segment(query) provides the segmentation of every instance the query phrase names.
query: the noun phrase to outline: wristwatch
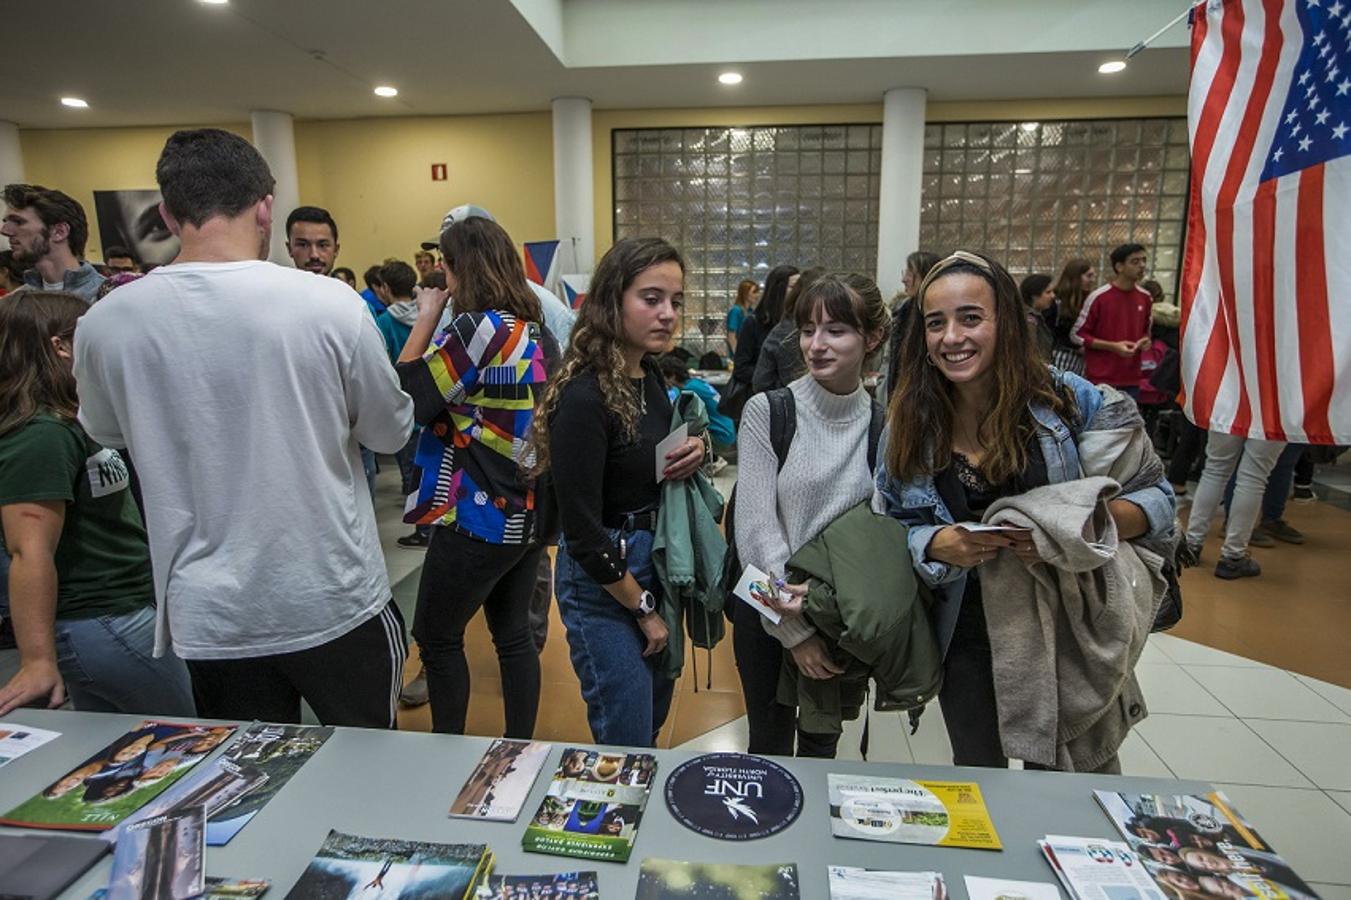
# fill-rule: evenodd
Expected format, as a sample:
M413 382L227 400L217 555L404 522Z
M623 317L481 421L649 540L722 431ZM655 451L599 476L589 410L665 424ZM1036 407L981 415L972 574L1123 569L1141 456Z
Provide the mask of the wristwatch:
M630 610L636 618L640 618L656 611L656 598L648 589L641 592L638 606Z

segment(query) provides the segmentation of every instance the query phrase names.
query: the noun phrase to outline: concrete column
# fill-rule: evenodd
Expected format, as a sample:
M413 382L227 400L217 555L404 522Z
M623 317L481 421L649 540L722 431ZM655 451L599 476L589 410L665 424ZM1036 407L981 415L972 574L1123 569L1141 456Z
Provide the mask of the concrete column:
M255 110L251 114L253 142L268 164L275 181L273 212L273 230L269 260L282 265L292 265L285 247L284 223L289 213L299 205L298 179L292 115L283 112Z
M553 144L556 236L560 243L560 274L592 272L595 257L594 234L594 187L592 141L592 102L585 98L556 98L552 102Z
M25 172L18 126L12 122L0 121L0 186L25 182Z
M884 297L890 297L900 289L907 255L918 249L919 236L925 118L927 95L923 88L895 88L884 93L884 104L880 193L877 282Z

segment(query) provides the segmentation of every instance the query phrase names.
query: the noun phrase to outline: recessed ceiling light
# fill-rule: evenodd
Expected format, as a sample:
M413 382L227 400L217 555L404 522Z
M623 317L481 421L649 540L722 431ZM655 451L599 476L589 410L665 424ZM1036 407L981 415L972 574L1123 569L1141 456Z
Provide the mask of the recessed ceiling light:
M720 74L718 77L719 82L725 85L735 85L743 82L743 76L737 72L730 71Z
M1104 74L1113 74L1123 71L1127 66L1126 62L1121 60L1114 60L1101 64L1098 68L1099 73Z
M88 102L82 99L74 97L62 97L60 102L65 106L73 108L88 108Z
M228 0L200 0L200 2L210 5L226 5L228 2Z
M398 92L397 88L390 86L378 86L374 88L374 93L378 96L385 98L391 98L397 96Z

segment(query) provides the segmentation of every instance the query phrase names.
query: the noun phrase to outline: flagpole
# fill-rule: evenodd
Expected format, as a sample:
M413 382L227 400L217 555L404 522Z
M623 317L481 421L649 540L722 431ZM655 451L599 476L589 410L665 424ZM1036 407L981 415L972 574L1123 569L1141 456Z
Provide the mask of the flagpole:
M1137 43L1126 52L1125 57L1128 61L1189 15L1195 7L1203 4L1204 0L1202 2L1191 5L1185 10L1149 37Z

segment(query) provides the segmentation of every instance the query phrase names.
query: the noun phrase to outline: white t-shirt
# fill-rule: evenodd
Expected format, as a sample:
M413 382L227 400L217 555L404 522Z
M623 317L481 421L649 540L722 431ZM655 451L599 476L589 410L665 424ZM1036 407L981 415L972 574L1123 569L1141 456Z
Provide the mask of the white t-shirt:
M379 612L391 596L358 444L389 454L402 448L413 426L412 401L401 389L378 330L361 298L340 281L261 261L168 264L112 293L82 318L77 329L74 366L81 399L80 420L93 439L106 446L129 449L143 488L159 615L156 648L161 653L171 637L175 653L186 659L222 659L281 654L319 646L341 636Z

